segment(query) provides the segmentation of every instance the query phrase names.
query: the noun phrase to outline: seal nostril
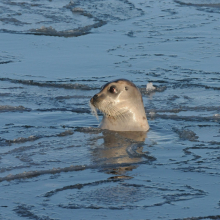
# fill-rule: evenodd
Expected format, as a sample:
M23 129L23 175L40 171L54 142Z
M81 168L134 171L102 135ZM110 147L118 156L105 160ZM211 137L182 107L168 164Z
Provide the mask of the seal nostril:
M93 96L93 100L95 100L99 97L98 96L97 94Z

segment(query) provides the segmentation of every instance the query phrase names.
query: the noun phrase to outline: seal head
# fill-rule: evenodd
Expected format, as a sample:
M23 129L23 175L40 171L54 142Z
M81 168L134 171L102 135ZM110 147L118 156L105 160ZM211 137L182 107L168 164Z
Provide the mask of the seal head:
M145 131L149 130L149 127L145 111L141 94L135 84L128 80L124 79L119 79L108 83L103 86L101 91L93 96L90 101L90 104L101 111L103 114L103 118L99 128L117 131Z

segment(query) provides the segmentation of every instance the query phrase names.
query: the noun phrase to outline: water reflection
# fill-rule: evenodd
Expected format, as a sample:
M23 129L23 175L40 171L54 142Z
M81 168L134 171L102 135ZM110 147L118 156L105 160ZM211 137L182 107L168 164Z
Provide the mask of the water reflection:
M143 152L143 147L145 144L145 140L147 137L147 132L138 132L140 131L132 132L118 132L114 131L104 130L102 133L102 139L103 141L100 145L97 140L96 149L92 149L92 161L103 169L103 171L110 174L119 175L125 175L126 172L137 168L138 164L146 161L146 158L148 161L155 160L155 158L148 156L148 152Z

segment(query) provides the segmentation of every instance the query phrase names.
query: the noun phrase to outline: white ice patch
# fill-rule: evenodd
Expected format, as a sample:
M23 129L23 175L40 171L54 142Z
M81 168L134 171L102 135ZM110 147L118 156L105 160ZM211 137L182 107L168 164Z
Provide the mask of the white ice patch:
M153 83L148 83L146 86L146 91L148 92L153 91L157 88L153 86Z

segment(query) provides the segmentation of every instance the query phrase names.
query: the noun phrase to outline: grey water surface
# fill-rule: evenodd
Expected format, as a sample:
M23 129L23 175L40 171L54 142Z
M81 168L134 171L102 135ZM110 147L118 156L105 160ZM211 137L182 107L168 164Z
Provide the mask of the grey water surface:
M0 165L0 219L35 219L39 220L64 219L220 219L220 1L192 0L161 0L155 1L135 0L86 0L82 1L56 0L1 0L0 5ZM108 81L120 78L125 78L134 82L142 93L150 128L148 134L102 131L98 127L102 116L99 112L99 122L92 114L89 105L90 98ZM157 88L147 92L146 85L151 82Z

